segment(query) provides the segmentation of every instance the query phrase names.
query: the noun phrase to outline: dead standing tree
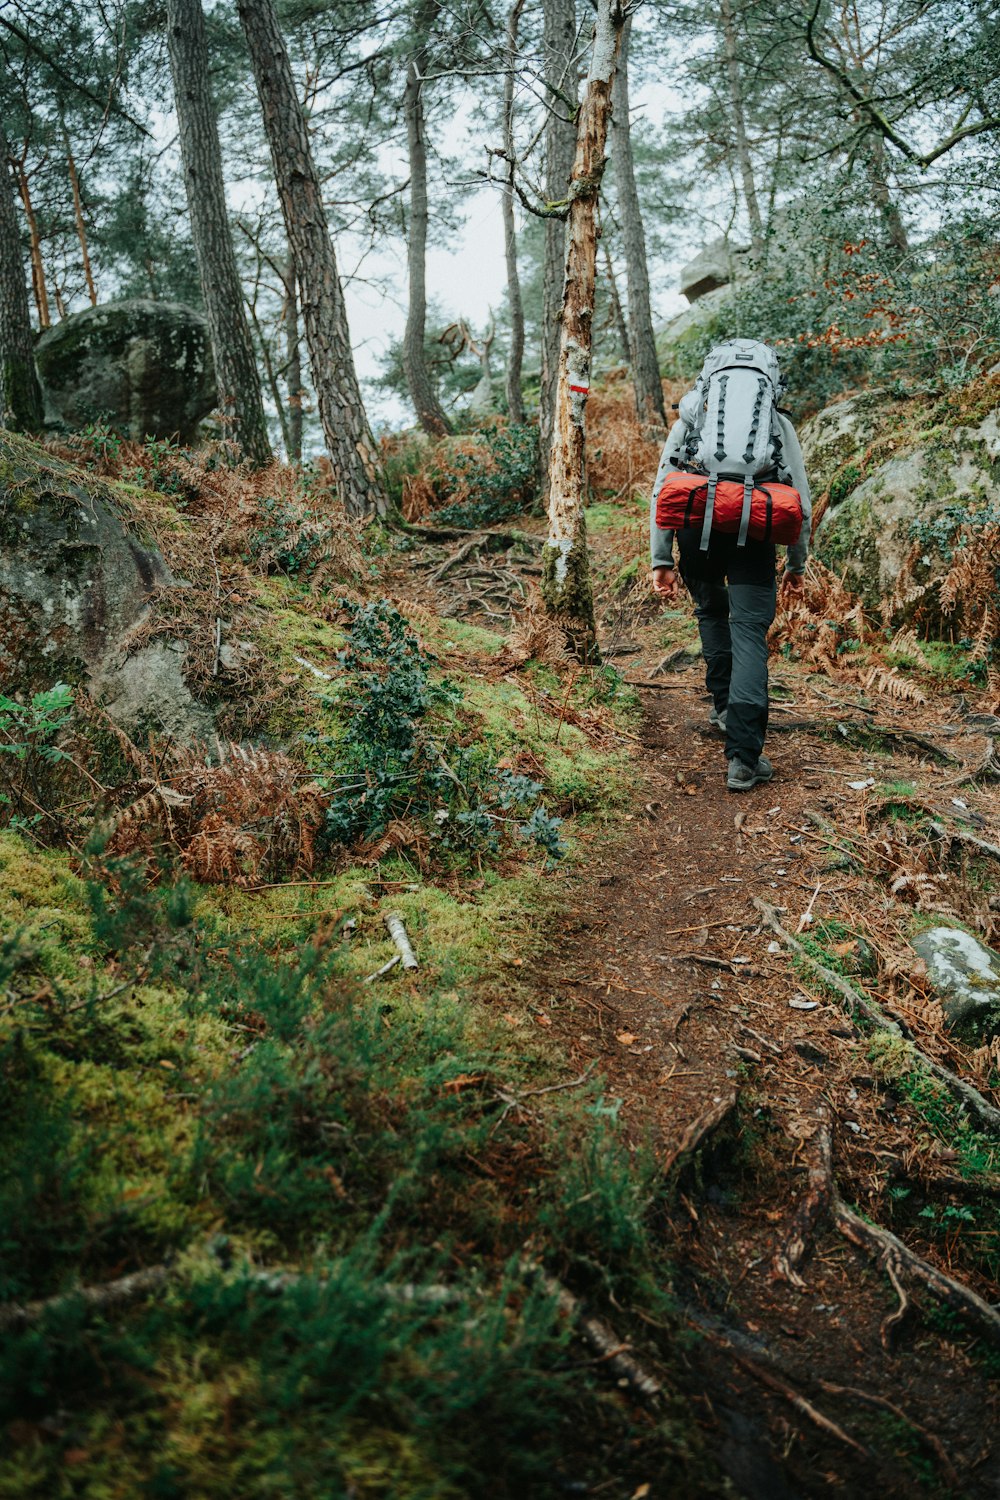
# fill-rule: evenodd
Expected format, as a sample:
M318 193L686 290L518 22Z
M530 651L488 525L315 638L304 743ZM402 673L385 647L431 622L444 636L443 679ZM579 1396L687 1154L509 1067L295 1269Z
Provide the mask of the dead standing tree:
M295 264L318 411L339 491L348 514L357 519L387 512L386 489L379 456L367 420L355 369L344 300L303 109L296 91L288 54L271 0L238 0L239 17L246 37L271 152L291 256Z
M596 627L587 552L585 517L585 406L589 394L597 245L597 205L604 168L614 72L631 4L626 0L598 0L592 58L577 122L576 150L569 187L565 269L554 424L548 469L548 536L543 553L542 594L547 612L560 623L575 654L584 662L597 658Z
M548 114L545 127L545 190L550 204L565 203L574 157L576 136L575 115L577 88L576 57L577 41L576 0L543 0L544 81ZM548 483L548 461L553 434L559 362L559 319L566 259L565 230L561 215L551 215L545 226L540 388L539 397L539 445L542 470Z

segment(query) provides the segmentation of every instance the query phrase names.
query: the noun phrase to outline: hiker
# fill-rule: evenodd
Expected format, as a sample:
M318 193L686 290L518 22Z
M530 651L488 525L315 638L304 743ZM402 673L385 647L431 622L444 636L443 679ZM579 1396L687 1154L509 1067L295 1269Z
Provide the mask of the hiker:
M662 599L676 600L680 584L672 550L677 539L681 576L694 601L712 706L708 720L724 734L728 789L741 792L771 779L774 770L762 752L768 721L767 633L776 612L777 543L788 544L781 591L800 594L809 546L812 504L796 430L776 405L784 387L774 350L757 341L731 340L711 350L694 389L683 397L661 456L651 502L652 588Z

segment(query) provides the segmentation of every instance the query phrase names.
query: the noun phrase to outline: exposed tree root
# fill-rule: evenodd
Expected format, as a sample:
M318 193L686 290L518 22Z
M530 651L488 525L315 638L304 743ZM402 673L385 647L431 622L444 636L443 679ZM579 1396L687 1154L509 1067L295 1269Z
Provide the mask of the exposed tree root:
M876 1253L898 1296L898 1307L882 1323L881 1336L884 1347L891 1351L894 1339L910 1311L912 1302L905 1281L916 1281L975 1328L975 1332L1000 1347L1000 1313L974 1291L928 1263L890 1231L868 1222L845 1204L839 1194L834 1177L829 1113L824 1105L816 1128L809 1139L811 1148L807 1189L794 1219L792 1232L773 1260L774 1273L798 1287L805 1285L797 1271L818 1221L828 1213L835 1228L857 1248Z
M779 1394L814 1425L846 1446L867 1457L868 1450L834 1421L823 1413L760 1358L756 1350L749 1354L750 1341L735 1331L718 1329L707 1320L686 1309L688 1321L717 1347L722 1349L739 1365L763 1385Z
M817 1383L828 1394L847 1397L862 1404L888 1411L914 1431L935 1456L940 1466L944 1480L948 1485L957 1490L958 1476L942 1443L936 1435L918 1423L897 1405L883 1397L852 1386L844 1386L819 1378Z
M974 1327L977 1333L995 1346L1000 1347L1000 1313L972 1290L926 1262L888 1230L869 1223L848 1206L834 1193L832 1200L833 1220L838 1230L856 1247L875 1253L880 1257L901 1300L901 1309L886 1321L889 1326L883 1325L883 1340L889 1338L905 1312L908 1301L901 1285L902 1274L920 1283L940 1301Z
M942 764L962 766L961 760L942 746L920 734L868 721L842 719L794 719L774 719L769 725L769 732L797 732L812 733L828 738L838 734L850 743L867 747L873 744L884 744L905 749L914 749Z
M733 1091L722 1097L687 1125L678 1143L664 1160L663 1171L665 1176L677 1171L693 1156L708 1137L720 1128L736 1108L738 1095Z
M943 840L969 845L995 859L1000 860L1000 846L979 838L965 830L951 829L938 822L932 822L931 827L932 831Z
M473 528L449 527L438 527L413 523L402 523L401 529L430 541L460 541L470 538L486 543L491 541L500 546L522 545L532 549L541 548L545 538L518 530L501 530L495 529L477 530Z
M828 1110L824 1105L816 1128L807 1143L808 1173L806 1186L798 1205L791 1230L784 1244L775 1255L772 1262L772 1274L798 1288L807 1285L798 1270L818 1223L829 1211L833 1189L831 1129Z
M753 897L754 904L772 929L791 951L806 961L831 989L841 996L849 1013L860 1011L871 1025L898 1038L912 1054L915 1065L926 1070L945 1087L955 1100L962 1105L981 1128L993 1135L1000 1135L1000 1110L988 1102L973 1085L921 1051L904 1033L899 1024L889 1018L869 996L856 990L841 977L814 958L803 945L783 927L774 908L759 898Z

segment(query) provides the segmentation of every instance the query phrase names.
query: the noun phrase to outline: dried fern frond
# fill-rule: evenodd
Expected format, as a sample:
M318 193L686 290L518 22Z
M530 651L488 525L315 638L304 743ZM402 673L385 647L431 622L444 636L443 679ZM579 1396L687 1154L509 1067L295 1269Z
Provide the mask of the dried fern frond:
M927 696L918 685L901 676L896 668L889 669L879 666L874 666L864 679L863 684L866 691L875 691L899 701L905 701L923 705L927 703Z
M532 600L525 611L515 619L505 645L504 656L508 665L522 665L532 660L558 666L567 662L570 658L565 632L544 610L537 601Z

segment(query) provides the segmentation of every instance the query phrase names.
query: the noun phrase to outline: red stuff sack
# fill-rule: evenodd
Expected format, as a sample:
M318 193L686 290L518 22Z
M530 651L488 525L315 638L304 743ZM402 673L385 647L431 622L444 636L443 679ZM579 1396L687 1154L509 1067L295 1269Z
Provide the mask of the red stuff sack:
M755 540L791 545L798 541L803 521L802 504L799 492L790 485L769 481L765 483L757 481L753 488L748 536ZM707 500L708 480L704 475L675 470L666 479L657 497L656 524L661 529L677 530L703 525ZM718 479L711 530L736 535L740 529L745 488L740 480Z

